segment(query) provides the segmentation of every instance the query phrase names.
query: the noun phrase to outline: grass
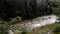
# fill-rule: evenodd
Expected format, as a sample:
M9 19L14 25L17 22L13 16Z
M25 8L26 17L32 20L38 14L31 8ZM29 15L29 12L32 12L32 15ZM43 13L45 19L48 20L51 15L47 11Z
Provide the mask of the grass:
M55 28L60 27L60 23L55 23L53 24L49 24L45 26L39 27L36 28L31 31L27 32L29 31L25 31L26 33L24 34L37 34L35 33L41 34L41 32L46 32L53 29L57 29ZM24 32L19 33L22 34ZM22 27L21 31L23 29ZM60 34L60 32L58 32L59 34ZM57 33L56 31L55 33ZM54 30L54 31L55 31L56 30ZM15 33L16 33L16 32L15 31Z
M54 30L55 32L56 27L58 30L57 26L58 27L60 28L60 23L53 23L55 24L51 24L44 26L36 28L35 29L36 31L41 33L42 32L46 32L50 30ZM58 33L60 32L60 29L59 32ZM55 33L57 33L56 31Z

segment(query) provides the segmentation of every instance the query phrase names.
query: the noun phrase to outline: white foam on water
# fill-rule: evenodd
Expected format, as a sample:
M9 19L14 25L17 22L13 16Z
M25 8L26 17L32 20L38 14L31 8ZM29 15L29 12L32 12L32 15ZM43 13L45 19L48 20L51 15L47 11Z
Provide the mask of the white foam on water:
M28 26L28 27L33 28L44 26L50 24L52 24L56 22L58 17L55 15L47 15L49 16L44 16L36 18L37 19L41 20L40 21L34 21L33 24L29 25ZM41 19L41 18L42 18L43 19ZM35 19L34 18L34 20L35 20ZM58 20L58 22L59 22L59 21Z
M9 30L9 34L14 34L12 30Z

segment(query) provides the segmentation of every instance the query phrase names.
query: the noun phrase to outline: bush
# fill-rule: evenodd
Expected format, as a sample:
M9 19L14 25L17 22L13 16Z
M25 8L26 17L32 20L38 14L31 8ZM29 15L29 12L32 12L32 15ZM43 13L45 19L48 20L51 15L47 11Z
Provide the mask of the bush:
M56 27L55 31L53 31L57 34L60 34L60 27Z
M8 34L8 28L9 30L8 24L9 23L1 19L0 20L0 34Z
M22 21L22 18L18 16L14 18L9 18L11 19L10 23L16 23Z
M60 14L60 7L54 7L53 10L54 13Z

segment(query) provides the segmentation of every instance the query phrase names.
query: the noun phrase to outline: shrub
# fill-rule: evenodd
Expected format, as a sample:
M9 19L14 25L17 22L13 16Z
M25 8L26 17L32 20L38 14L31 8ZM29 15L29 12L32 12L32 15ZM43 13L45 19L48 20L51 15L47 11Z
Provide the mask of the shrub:
M9 23L1 19L0 20L0 34L8 34L8 28L9 30L8 24Z
M22 18L18 16L14 18L9 18L11 19L10 23L16 23L22 20Z
M60 34L60 27L56 27L55 31L53 31L57 34Z
M60 7L54 7L53 10L54 13L60 14Z

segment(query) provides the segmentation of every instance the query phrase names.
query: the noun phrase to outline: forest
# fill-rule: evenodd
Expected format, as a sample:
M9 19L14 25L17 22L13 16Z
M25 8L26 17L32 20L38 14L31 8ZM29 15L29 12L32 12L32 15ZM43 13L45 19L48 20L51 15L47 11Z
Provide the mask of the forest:
M56 4L60 2L56 2L47 0L44 1L42 0L38 1L40 0L0 0L0 18L4 19L5 20L10 20L10 18L14 18L14 17L18 16L22 17L23 20L28 19L35 18L40 16L47 15L54 13L53 9L58 7L59 7L59 4ZM58 9L59 9L60 8L58 8Z
M44 15L50 15L50 14L54 14L60 16L60 0L0 0L0 34L8 34L8 30L11 29L10 27L10 25L22 21L22 20L30 20L30 19L33 19L41 16L44 16ZM55 27L57 27L56 29L57 29L57 30L55 31L56 33L60 33L60 23L57 24L57 23L56 24L53 24L48 26L44 26L40 28L43 29L44 32L44 28L47 28L48 29L48 28L53 28L53 27L55 28ZM26 34L27 32L24 31L24 32L22 32L22 34ZM20 30L24 30L24 28L21 28ZM18 29L18 26L17 29ZM38 30L39 28L37 29ZM13 30L15 30L13 29ZM51 27L52 26L52 27ZM58 26L58 27L57 26ZM59 29L59 30L58 29ZM16 33L16 32L15 33Z

